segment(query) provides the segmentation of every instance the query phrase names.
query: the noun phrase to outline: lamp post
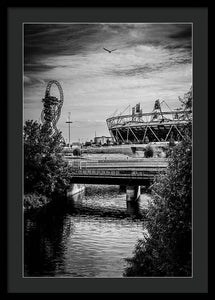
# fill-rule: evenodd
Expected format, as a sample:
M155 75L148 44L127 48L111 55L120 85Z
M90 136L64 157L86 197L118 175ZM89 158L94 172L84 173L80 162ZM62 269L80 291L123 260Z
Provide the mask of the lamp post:
M68 123L69 137L69 148L70 146L70 124L74 122L70 121L70 117L71 113L70 111L68 114L68 121L65 122Z

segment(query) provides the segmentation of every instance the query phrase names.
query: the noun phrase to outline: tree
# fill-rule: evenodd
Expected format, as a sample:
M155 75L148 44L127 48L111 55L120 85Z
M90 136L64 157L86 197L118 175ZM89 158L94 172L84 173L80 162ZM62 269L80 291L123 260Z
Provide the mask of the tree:
M154 153L154 151L152 147L153 146L147 145L145 149L145 150L144 154L146 158L148 158L153 157Z
M178 97L180 102L182 103L182 108L190 110L192 109L193 95L192 86L191 86L189 91L188 92L184 94L183 98L179 97Z
M73 151L73 155L76 156L81 156L81 149L79 148L75 148Z
M50 129L43 126L36 121L30 120L25 122L24 129L24 193L38 193L43 195L50 196L57 193L63 193L69 185L69 168L68 163L63 160L61 153L63 144L63 140L62 136L60 132L50 137Z
M186 133L182 142L181 142L172 149L172 153L169 159L169 165L166 174L159 176L155 181L152 191L152 198L147 215L146 232L143 239L140 240L136 246L133 257L126 259L128 265L123 276L191 276L192 240L192 160L191 123L186 127Z
M149 143L149 139L147 135L144 140L144 143L147 144Z

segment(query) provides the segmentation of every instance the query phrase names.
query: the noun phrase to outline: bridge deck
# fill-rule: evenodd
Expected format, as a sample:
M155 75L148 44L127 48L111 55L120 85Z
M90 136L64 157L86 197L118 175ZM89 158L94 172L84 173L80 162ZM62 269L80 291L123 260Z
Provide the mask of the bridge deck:
M71 178L72 182L79 183L91 183L124 184L143 184L153 181L154 177L159 174L165 172L165 171L169 162L165 159L144 159L146 160L113 161L105 160L99 161L75 161L71 162L72 167L73 165L73 170L71 174Z

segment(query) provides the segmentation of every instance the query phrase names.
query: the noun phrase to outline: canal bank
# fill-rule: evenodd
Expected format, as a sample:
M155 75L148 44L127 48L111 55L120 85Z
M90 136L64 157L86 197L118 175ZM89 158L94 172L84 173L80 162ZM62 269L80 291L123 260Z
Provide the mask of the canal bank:
M52 201L57 198L57 199L62 198L61 200L68 197L72 197L84 192L85 190L85 185L83 184L71 184L62 195L54 196L52 198L38 193L33 193L25 194L23 200L23 207L24 211L35 210L41 209L46 206Z
M131 256L135 245L139 238L143 237L143 223L148 201L151 197L146 194L142 194L139 201L132 206L127 205L125 199L125 193L119 190L118 186L92 186L86 186L85 192L77 194L75 197L68 198L66 202L61 205L55 201L38 213L30 214L25 214L24 219L25 234L24 243L25 248L24 253L25 271L24 276L28 277L123 277L125 265L125 258Z

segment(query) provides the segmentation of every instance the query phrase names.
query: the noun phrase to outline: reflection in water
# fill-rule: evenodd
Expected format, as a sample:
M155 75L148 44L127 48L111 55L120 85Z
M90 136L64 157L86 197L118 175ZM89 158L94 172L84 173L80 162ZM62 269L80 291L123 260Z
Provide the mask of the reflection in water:
M143 226L142 227L147 201L151 198L147 195L141 195L140 201L133 204L125 201L125 193L115 186L87 186L86 191L69 198L65 201L53 202L39 212L33 215L25 214L25 237L24 241L25 249L25 276L31 276L38 277L43 276L50 277L54 276L61 277L122 277L125 264L124 258L131 256L138 238L142 238Z
M65 215L60 211L56 211L53 206L50 205L37 215L29 218L25 215L25 228L28 228L25 233L25 260L26 272L35 276L54 275L59 264L61 268L65 265L61 262L63 262L64 256L64 242L73 231L72 223L65 223Z
M140 210L139 201L134 201L136 202L131 201L127 201L126 203L127 207L127 211L129 215L133 217L137 217L141 218L142 214L141 216Z

